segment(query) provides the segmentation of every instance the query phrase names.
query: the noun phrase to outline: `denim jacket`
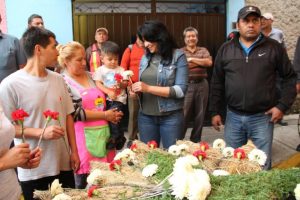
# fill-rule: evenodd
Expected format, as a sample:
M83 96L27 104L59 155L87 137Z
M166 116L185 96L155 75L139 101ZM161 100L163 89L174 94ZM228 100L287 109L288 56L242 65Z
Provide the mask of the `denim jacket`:
M166 87L166 86L173 87L176 93L176 98L164 97L158 97L159 107L160 112L166 112L178 110L183 108L185 92L186 92L188 83L188 65L186 57L182 50L176 49L173 53L173 57L171 63L166 63L163 59L159 64L157 74L157 86ZM144 71L149 65L150 59L144 55L141 60L140 65L139 78L141 75Z

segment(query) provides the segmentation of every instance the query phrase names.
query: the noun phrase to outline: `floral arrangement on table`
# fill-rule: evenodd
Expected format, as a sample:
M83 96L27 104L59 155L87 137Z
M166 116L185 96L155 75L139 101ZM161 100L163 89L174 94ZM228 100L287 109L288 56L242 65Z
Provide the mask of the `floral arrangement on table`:
M172 146L166 151L159 148L156 142L150 141L147 145L139 141L134 141L131 147L120 152L115 156L115 160L110 163L91 162L92 171L87 180L88 184L88 189L84 190L65 190L65 194L69 195L74 199L91 199L147 199L160 200L187 199L191 200L218 199L229 199L233 197L237 199L255 199L254 195L263 196L269 199L273 197L281 197L280 195L290 192L299 193L300 187L295 188L300 179L300 169L294 169L281 171L277 170L265 171L261 171L261 166L266 162L266 155L250 143L237 149L226 147L224 140L216 139L211 147L208 143L202 142L197 144L187 141L178 141L177 144ZM287 179L291 181L278 189L279 181L283 181ZM226 161L233 166L229 168L225 168L220 165ZM257 168L249 167L245 167L246 163L259 167ZM241 171L252 169L254 173ZM244 167L239 167L234 163L238 163ZM219 158L218 162L214 161Z

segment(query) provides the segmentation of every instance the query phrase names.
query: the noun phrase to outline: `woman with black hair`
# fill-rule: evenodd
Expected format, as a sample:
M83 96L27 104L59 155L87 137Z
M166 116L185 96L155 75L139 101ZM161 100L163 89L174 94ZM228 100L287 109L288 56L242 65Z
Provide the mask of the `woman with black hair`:
M159 145L161 139L164 148L167 148L176 142L183 130L183 106L185 93L187 88L188 72L188 64L184 52L178 49L174 40L164 24L158 21L146 21L138 30L138 36L144 43L146 49L146 53L143 57L140 64L140 81L133 84L132 87L132 91L136 93L141 93L141 106L138 118L138 124L141 142L142 141L146 143L154 139Z

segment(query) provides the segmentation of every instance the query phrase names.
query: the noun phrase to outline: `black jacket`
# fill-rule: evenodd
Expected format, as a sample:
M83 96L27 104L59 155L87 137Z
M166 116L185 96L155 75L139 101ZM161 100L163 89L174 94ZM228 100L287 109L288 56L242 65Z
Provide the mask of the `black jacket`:
M300 37L298 37L297 44L296 43L296 48L294 56L294 63L293 61L294 68L297 74L297 83L300 83Z
M226 101L228 108L235 112L243 114L252 114L266 111L275 106L279 109L284 112L292 105L296 95L296 90L295 86L296 80L296 75L294 71L285 49L276 41L262 36L253 47L248 56L246 56L239 42L239 35L232 40L223 44L218 51L215 61L213 74L211 82L210 104L209 107L212 116L220 114L221 106L223 101ZM282 80L281 82L281 93L278 95L278 89L276 89L276 79L277 73Z

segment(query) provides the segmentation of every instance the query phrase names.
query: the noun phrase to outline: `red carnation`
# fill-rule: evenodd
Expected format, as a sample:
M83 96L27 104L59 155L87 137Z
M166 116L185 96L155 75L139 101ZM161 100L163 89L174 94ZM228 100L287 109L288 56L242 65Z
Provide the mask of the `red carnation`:
M202 161L203 160L204 160L207 156L206 152L205 152L201 150L198 150L194 152L193 155L194 156L198 159Z
M200 149L203 151L207 151L205 150L209 149L209 144L206 142L200 142Z
M246 155L244 149L238 148L234 150L234 158L238 158L240 160L246 158Z
M87 192L88 196L88 197L92 197L94 193L94 191L99 187L95 185L92 185L88 190ZM97 195L97 194L96 193L96 195Z
M112 171L116 170L119 171L120 170L121 162L122 164L121 160L113 160L109 165L110 170Z
M24 119L24 118L29 116L29 114L22 109L17 109L17 110L11 113L11 116L14 121L19 125L21 126L21 132L22 142L25 143L24 128L24 123L23 125Z
M114 75L114 77L117 83L119 83L123 80L123 76L121 74L117 73Z
M135 152L137 149L137 144L135 143L133 143L130 147L131 150Z
M152 148L153 149L157 148L158 146L156 141L154 140L152 140L147 143L148 147Z
M17 109L17 110L11 113L11 116L14 121L21 121L23 122L25 117L27 117L30 115L22 109Z

